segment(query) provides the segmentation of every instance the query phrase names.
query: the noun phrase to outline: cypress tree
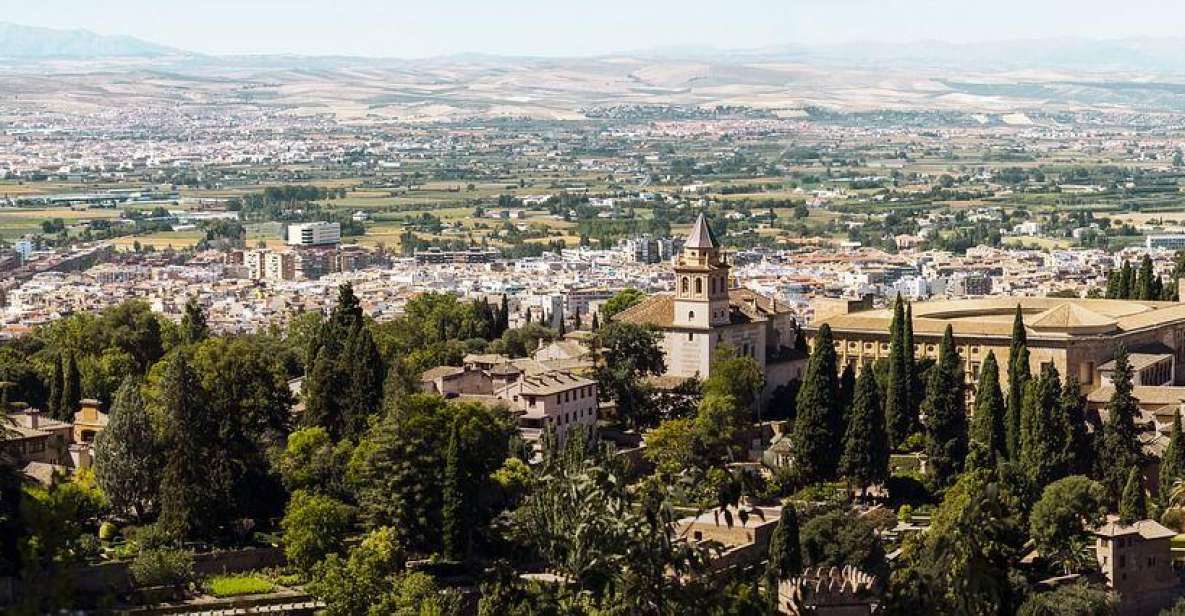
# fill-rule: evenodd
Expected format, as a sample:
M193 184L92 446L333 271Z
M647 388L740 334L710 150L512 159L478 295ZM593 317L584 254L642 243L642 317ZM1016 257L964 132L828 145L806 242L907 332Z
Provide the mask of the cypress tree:
M1121 278L1119 270L1113 269L1108 273L1105 294L1105 298L1110 299L1120 299L1120 292Z
M342 413L341 425L342 435L349 437L358 436L368 428L370 418L378 414L381 407L383 390L384 370L382 359L368 327L360 322L353 330L346 342L343 357L344 365L340 366L342 374L346 376L348 385L346 391L341 393Z
M206 339L209 334L209 329L206 316L202 307L195 296L191 296L185 306L180 328L182 341L187 344L194 344Z
M95 438L94 472L97 483L116 511L132 511L137 519L141 519L149 506L156 498L159 481L160 458L150 420L140 393L140 383L134 375L128 375L116 392L108 414L108 424Z
M304 409L300 419L301 424L306 427L322 426L337 440L345 430L341 422L341 414L337 412L335 389L335 368L329 349L323 347L316 352L303 384L302 396L304 404Z
M216 417L206 407L200 383L183 353L175 352L167 361L161 384L161 403L167 427L164 455L166 462L161 478L159 525L174 539L194 538L209 539L217 535L231 508L228 474L223 462L222 442Z
M1087 475L1091 473L1095 465L1094 444L1091 435L1087 432L1086 401L1082 394L1078 380L1072 376L1066 378L1059 404L1059 418L1062 425L1064 450L1061 458L1066 475Z
M1111 398L1106 406L1107 416L1099 449L1099 463L1103 480L1107 486L1113 499L1117 499L1122 491L1130 469L1139 466L1142 460L1142 452L1134 419L1138 413L1138 404L1132 393L1132 369L1129 362L1126 348L1121 345L1117 352L1112 379L1114 390Z
M837 432L839 411L838 405L837 362L831 330L828 324L823 324L818 331L803 381L796 400L797 415L794 426L793 437L795 464L803 481L814 484L833 479L836 475L840 446L840 436Z
M767 581L776 594L776 586L779 581L788 579L802 573L803 563L799 532L799 523L794 505L786 502L782 508L778 523L770 537L766 576Z
M591 331L596 332L599 328L599 313L594 313L592 317L591 326Z
M853 367L850 363L844 365L839 377L838 386L838 394L840 414L843 419L842 426L846 430L847 421L851 411L851 407L856 391L856 379Z
M462 560L468 553L468 524L465 513L470 503L466 503L465 494L464 465L461 459L461 449L459 427L459 421L453 421L451 428L445 458L441 517L445 557L455 561Z
M964 384L958 355L954 345L952 327L948 324L940 347L938 363L931 369L922 411L925 417L926 435L927 469L932 483L937 490L948 487L962 470L968 450L968 438L963 388Z
M910 371L912 348L906 341L906 318L902 299L899 294L895 303L890 333L890 352L887 385L885 399L885 416L890 443L892 447L900 447L909 436L917 430L911 402L912 386Z
M840 465L843 475L863 491L869 486L884 483L888 478L890 452L876 378L872 369L869 367L863 370L856 383L853 404L849 413L846 431L844 437L844 447Z
M1133 268L1128 260L1125 259L1120 269L1117 299L1132 299L1135 291L1135 284Z
M1153 300L1158 298L1153 294L1154 276L1152 262L1149 254L1144 254L1137 274L1134 292L1134 299L1141 300Z
M1120 522L1129 525L1148 518L1146 500L1142 478L1138 467L1133 466L1128 473L1119 507Z
M47 402L47 410L53 419L64 420L63 414L61 408L62 391L64 378L63 369L63 358L58 354L53 363L53 368L50 379L49 388L49 396Z
M1005 428L1007 451L1009 459L1015 461L1020 458L1020 423L1025 383L1030 379L1029 364L1029 354L1027 348L1027 338L1021 308L1017 303L1014 319L1012 336L1008 360L1008 390Z
M574 330L581 330L583 326L581 316L579 309L576 309L574 316Z
M1147 299L1157 301L1167 301L1164 296L1165 289L1162 276L1159 274L1152 278L1151 293Z
M1057 370L1051 366L1046 366L1039 377L1026 383L1022 409L1021 450L1020 462L1032 485L1040 490L1063 475L1060 462L1064 453L1063 431L1053 414L1058 411L1061 386Z
M1003 456L1006 449L1005 418L1005 406L1002 392L999 383L999 369L994 353L989 351L980 371L970 432L971 441L978 444L986 455L987 468L994 468L996 460Z
M498 325L496 335L501 336L509 327L509 316L508 297L504 292L501 297L500 308L498 314Z
M1185 439L1182 435L1182 421L1180 411L1175 410L1173 423L1168 444L1163 453L1159 469L1159 494L1162 501L1167 501L1168 496L1176 482L1185 478Z
M60 421L71 421L78 407L81 398L80 387L80 375L74 355L72 353L66 356L63 372L63 383L59 405Z

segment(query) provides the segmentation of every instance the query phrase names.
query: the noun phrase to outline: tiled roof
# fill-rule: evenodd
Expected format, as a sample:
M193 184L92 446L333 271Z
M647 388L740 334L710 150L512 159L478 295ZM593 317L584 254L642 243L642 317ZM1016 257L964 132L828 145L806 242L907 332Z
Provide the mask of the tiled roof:
M1152 520L1139 520L1130 525L1120 523L1118 516L1108 515L1105 524L1093 530L1095 534L1104 537L1112 537L1138 534L1144 539L1161 539L1175 537L1177 533Z
M527 395L547 395L559 393L583 386L596 385L595 381L562 371L554 371L546 373L524 377L522 381L522 394Z
M703 213L700 213L684 245L685 248L709 249L718 247L719 245L707 222Z
M772 315L791 313L790 307L786 304L744 288L729 289L729 303L732 311L731 322L735 324L765 319ZM668 328L674 324L674 296L668 293L654 294L640 303L615 315L614 320L642 325L650 325L660 328Z

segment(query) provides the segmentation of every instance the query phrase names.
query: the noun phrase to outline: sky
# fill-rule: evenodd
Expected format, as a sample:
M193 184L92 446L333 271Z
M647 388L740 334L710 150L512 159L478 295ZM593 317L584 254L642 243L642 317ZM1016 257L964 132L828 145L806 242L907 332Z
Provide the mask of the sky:
M56 28L83 28L102 34L124 34L187 50L215 54L261 54L284 53L415 58L469 52L507 55L575 56L657 48L699 46L726 49L880 41L923 41L974 42L1060 37L1111 38L1183 36L1185 1L1179 0L733 0L597 0L578 2L567 0L143 0L0 0L0 21Z

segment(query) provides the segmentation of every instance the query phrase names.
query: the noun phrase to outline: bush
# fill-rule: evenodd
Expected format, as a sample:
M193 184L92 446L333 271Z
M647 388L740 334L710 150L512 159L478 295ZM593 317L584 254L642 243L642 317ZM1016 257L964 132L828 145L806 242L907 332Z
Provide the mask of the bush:
M138 547L140 551L149 550L154 550L174 545L175 541L174 537L157 524L135 528L129 527L125 532L125 537L131 542L135 543Z
M209 578L205 584L205 588L207 593L220 598L257 594L264 594L273 592L275 588L272 583L262 578L251 575L225 575Z
M1162 515L1160 521L1162 525L1180 533L1185 523L1185 513L1179 508L1168 508Z
M285 553L291 565L306 571L329 554L341 551L345 536L351 527L354 515L354 508L333 498L299 490L292 495L281 523Z
M193 571L194 559L192 552L180 549L156 548L142 550L130 565L129 570L132 578L136 585L141 587L162 586L178 586L187 585L195 579Z
M114 539L117 535L119 531L118 526L113 523L108 521L101 524L99 528L98 537L101 541L108 542Z

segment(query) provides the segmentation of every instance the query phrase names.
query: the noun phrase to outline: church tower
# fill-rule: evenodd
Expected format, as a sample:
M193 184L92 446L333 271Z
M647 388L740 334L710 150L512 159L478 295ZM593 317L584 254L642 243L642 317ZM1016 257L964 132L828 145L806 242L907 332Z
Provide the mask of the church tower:
M708 329L729 323L729 266L723 257L720 247L702 212L697 219L675 264L676 283L674 307L674 326L683 328Z

